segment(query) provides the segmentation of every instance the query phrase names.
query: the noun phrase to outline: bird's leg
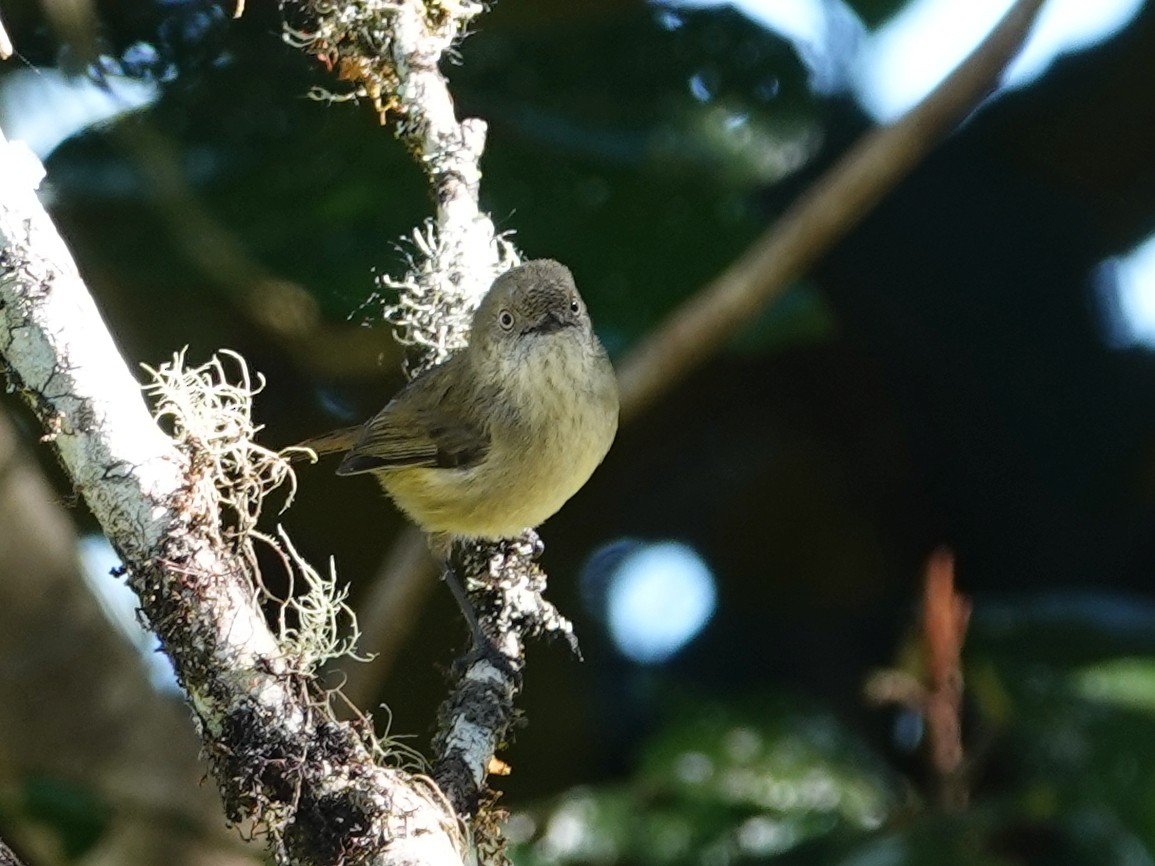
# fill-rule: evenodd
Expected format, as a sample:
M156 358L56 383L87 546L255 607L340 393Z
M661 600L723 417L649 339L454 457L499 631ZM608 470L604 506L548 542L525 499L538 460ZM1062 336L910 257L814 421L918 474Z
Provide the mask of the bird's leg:
M475 649L480 649L489 645L490 641L482 631L476 611L465 590L450 557L446 556L442 562L442 579L449 588L469 627L473 644Z
M456 539L448 533L430 533L429 538L430 550L441 563L441 578L449 588L469 628L474 650L490 646L490 641L482 631L476 611L466 592L455 562L455 553L461 552Z

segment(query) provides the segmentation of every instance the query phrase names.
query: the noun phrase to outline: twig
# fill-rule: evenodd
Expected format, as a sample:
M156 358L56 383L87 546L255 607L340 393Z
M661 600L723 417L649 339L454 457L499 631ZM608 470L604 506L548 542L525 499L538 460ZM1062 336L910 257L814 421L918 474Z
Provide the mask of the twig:
M0 138L0 356L12 387L20 391L41 422L78 491L118 551L144 613L172 659L195 714L230 820L250 820L266 831L279 861L324 865L343 860L372 864L461 863L457 820L429 784L377 762L379 748L368 732L337 722L309 672L294 668L258 608L245 557L218 542L221 531L217 502L206 497L204 456L195 450L181 452L154 424L135 381L126 369L65 246L34 193L43 171L30 153Z
M944 808L957 811L965 808L968 799L962 739L963 679L961 656L971 609L969 601L955 591L953 555L941 547L933 553L927 566L924 588L923 615L923 634L927 665L927 691L925 707L931 763L939 782L940 801Z
M387 4L360 1L340 4L339 15L330 2L302 2L311 13L307 28L287 29L285 38L319 57L343 79L355 82L355 94L371 98L382 118L397 118L397 134L407 143L426 172L438 207L435 220L413 234L417 255L406 278L382 282L399 293L398 303L386 310L400 341L418 352L407 370L412 374L440 362L466 343L473 310L494 278L518 260L516 250L499 236L479 205L480 157L484 146L485 124L476 118L459 121L438 60L484 6L472 0L402 0ZM557 633L572 637L571 625L541 596L546 577L533 560L541 545L535 534L498 545L475 546L466 557L466 581L495 655L465 658L456 665L457 683L441 710L433 774L459 814L472 815L482 801L488 769L496 748L510 738L514 711L513 700L520 689L525 635Z
M933 148L935 144L985 97L1022 44L1043 0L1018 0L980 45L922 102L893 124L870 131L722 273L684 303L630 353L619 367L622 418L626 419L644 410L692 369L720 349L735 332L752 319L870 211L873 206Z
M945 547L933 552L927 563L924 579L921 629L923 669L920 676L902 669L885 669L870 674L864 689L867 699L876 704L897 704L921 715L926 722L928 759L937 783L939 801L943 808L954 811L965 809L968 801L967 769L962 739L963 692L964 682L961 657L971 610L970 602L955 590L953 556Z

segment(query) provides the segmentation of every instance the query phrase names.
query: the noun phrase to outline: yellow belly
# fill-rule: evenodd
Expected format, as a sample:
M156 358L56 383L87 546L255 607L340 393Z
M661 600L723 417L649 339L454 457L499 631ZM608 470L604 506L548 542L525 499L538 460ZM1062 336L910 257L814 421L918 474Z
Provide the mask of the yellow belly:
M601 355L604 375L591 378L588 373L591 356L578 342L556 344L543 355L514 364L486 378L504 382L505 399L512 411L492 421L488 430L491 447L478 465L465 469L403 468L376 473L385 491L425 531L468 537L493 539L513 536L548 519L584 485L609 450L617 429L617 394L609 362Z
M519 454L496 445L479 466L467 469L412 468L377 474L383 487L400 508L427 532L443 532L461 536L493 539L513 536L530 527L535 527L551 516L582 487L604 457L613 433L587 441L587 448L569 449L546 446ZM504 471L494 471L495 464L511 468Z

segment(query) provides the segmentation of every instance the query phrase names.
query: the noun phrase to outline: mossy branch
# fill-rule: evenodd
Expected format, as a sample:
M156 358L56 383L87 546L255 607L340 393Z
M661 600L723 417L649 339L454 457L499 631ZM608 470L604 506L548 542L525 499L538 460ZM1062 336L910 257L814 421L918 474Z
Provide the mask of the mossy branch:
M346 96L370 98L383 123L394 120L396 133L426 173L436 207L436 216L414 231L407 275L382 279L379 287L398 300L384 304L384 317L394 325L397 339L412 350L405 368L411 376L441 361L466 344L472 314L495 277L519 261L519 254L508 238L496 234L492 221L479 207L480 161L485 142L486 124L477 118L458 119L440 61L484 7L470 0L348 0L301 0L292 6L303 18L285 29L285 40L314 55L352 88ZM463 556L465 580L487 637L501 658L469 656L455 665L456 685L441 710L435 741L434 776L459 814L475 815L487 800L486 780L495 750L510 740L516 712L513 702L521 687L525 637L543 633L561 634L572 639L571 625L541 596L547 579L535 560L541 542L533 532L497 545L474 545ZM496 826L484 815L474 829ZM500 853L500 844L488 839L482 845Z
M260 539L254 528L267 492L292 480L282 456L251 445L251 385L245 372L229 384L221 360L188 371L179 356L154 385L175 439L159 428L117 350L67 250L34 192L44 172L30 153L0 138L0 356L11 388L20 392L41 422L74 485L118 551L144 617L159 636L188 694L229 818L266 838L278 862L289 864L363 863L367 864L462 863L463 837L453 811L429 779L382 765L383 750L367 721L339 723L312 673L317 661L338 648L332 624L342 607L329 582L302 566L287 539ZM291 629L270 630L261 607L252 544L275 543L313 586Z

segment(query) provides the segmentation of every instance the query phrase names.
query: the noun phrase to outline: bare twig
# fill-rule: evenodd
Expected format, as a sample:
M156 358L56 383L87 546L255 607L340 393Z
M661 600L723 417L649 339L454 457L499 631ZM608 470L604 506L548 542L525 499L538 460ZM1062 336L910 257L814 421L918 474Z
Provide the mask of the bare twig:
M267 834L278 861L305 865L355 861L370 864L461 863L457 819L428 782L379 764L380 748L368 730L337 722L310 672L294 666L258 608L249 562L221 525L220 504L206 478L212 473L212 455L189 440L182 451L155 425L69 255L34 192L42 171L32 155L0 140L0 355L10 382L32 407L75 485L119 553L144 613L172 660L192 706L231 821L249 820Z
M893 124L869 132L718 277L684 303L630 353L619 367L622 418L627 419L642 411L691 370L721 348L732 335L754 317L843 236L963 118L987 95L1023 42L1043 0L1018 0L980 45L921 103Z
M922 669L919 674L899 669L887 669L873 672L865 684L865 694L873 704L897 704L921 715L926 722L928 759L937 784L939 801L944 808L957 811L965 808L968 801L967 769L962 739L963 687L962 651L971 610L970 602L955 590L953 554L945 548L938 548L929 558L925 571L921 617Z
M924 588L923 613L923 634L927 665L927 690L925 710L932 766L939 781L940 800L945 808L956 810L965 808L968 799L962 739L963 679L961 656L971 609L969 601L955 591L953 555L941 547L933 553L927 566Z

